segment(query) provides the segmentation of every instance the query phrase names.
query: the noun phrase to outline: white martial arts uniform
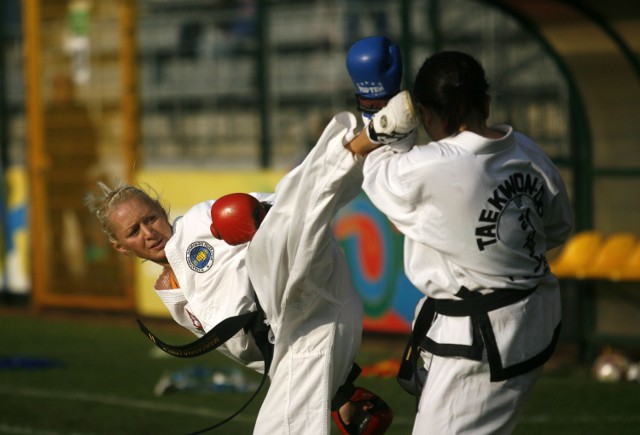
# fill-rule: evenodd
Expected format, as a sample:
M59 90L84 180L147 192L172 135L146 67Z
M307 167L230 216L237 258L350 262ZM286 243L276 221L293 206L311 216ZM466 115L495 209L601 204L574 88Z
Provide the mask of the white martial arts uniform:
M362 158L356 158L343 146L355 136L356 118L346 111L335 117L304 161L280 181L273 196L259 198L273 204L250 244L233 247L213 238L209 231L211 201L196 205L175 223L173 235L164 250L180 285L180 289L156 291L176 321L200 336L226 318L255 309L255 293L273 333L274 354L269 374L270 387L260 411L254 430L255 434L329 434L330 408L332 398L349 373L360 345L363 316L362 302L353 288L345 258L332 235L331 222L337 211L360 192L362 180ZM238 362L262 370L260 354L252 337L241 331L219 349Z
M386 214L405 236L404 263L407 277L432 304L453 305L440 300L467 300L467 307L482 311L468 298L493 293L522 295L533 292L523 299L500 308L467 315L444 314L436 309L426 337L420 337L428 375L422 394L414 428L414 434L508 433L513 429L519 410L555 345L561 319L558 281L550 272L545 255L548 250L562 244L569 236L572 226L571 206L559 173L540 147L508 126L495 126L505 134L502 138L493 140L465 131L437 142L416 146L403 154L386 145L372 152L365 161L363 188L376 207Z

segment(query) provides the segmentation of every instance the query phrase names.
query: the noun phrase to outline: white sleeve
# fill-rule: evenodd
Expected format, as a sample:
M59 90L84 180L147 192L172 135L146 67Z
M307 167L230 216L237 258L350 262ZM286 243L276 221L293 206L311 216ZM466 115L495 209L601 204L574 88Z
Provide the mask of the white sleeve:
M240 332L216 349L221 353L232 360L236 362L260 373L264 373L264 362L261 354L252 336L248 333L244 333L244 331L240 331Z
M272 204L274 200L275 196L275 194L273 193L257 192L251 192L250 195L254 197L260 201L261 202L266 202L270 204Z
M411 180L409 172L411 156L415 153L416 148L406 153L397 153L391 147L387 146L376 149L370 153L365 160L363 172L364 177L362 188L375 207L383 213L404 235L417 241L424 242L422 234L419 230L420 214L419 206L430 199L428 190L415 188L421 180Z
M189 304L183 293L180 289L171 289L167 290L156 290L156 292L170 313L173 319L180 325L184 327L199 337L204 335L204 329L201 322L195 316L189 306Z
M570 235L573 228L574 219L572 206L564 185L558 173L556 182L557 190L551 200L550 207L550 212L545 215L545 232L547 240L547 251L559 246L566 242Z
M264 369L264 363L260 352L251 335L242 330L217 349L218 351L229 358L249 368L262 373ZM183 293L180 289L172 289L168 290L156 290L156 292L169 311L174 320L179 324L189 330L200 338L205 332L202 323L198 320L189 308L189 304Z

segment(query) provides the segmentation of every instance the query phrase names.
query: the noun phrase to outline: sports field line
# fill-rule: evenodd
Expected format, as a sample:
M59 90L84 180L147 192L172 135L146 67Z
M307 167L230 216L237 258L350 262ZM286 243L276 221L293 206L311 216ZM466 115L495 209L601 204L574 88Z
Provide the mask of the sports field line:
M13 388L0 386L0 395L19 396L23 397L77 401L129 408L149 410L153 411L202 416L216 418L224 418L228 416L228 413L218 412L209 408L201 407L190 407L178 405L162 404L150 401L139 400L113 396L86 393L79 391L72 391L50 390L31 388ZM244 415L240 414L234 419L248 422L255 421L256 415Z
M22 426L13 426L0 423L0 434L26 435L63 435L59 432L52 431L46 430L36 430L28 427ZM82 434L74 433L68 435L86 435Z
M0 395L9 395L34 398L77 401L130 408L141 409L162 412L171 412L176 414L195 415L220 419L225 418L230 414L219 412L203 406L198 408L167 404L159 404L155 402L124 398L116 396L93 394L77 391L48 390L33 388L13 388L0 386ZM5 429L7 433L30 435L60 435L56 433L31 430L27 428L4 428L0 423L0 433ZM413 420L403 418L394 418L394 426L412 427ZM241 414L233 419L237 421L250 422L255 421L257 415Z
M63 433L49 430L45 430L35 429L29 427L21 426L16 426L8 425L0 423L0 434L23 435L91 435L86 433L74 432L67 432Z
M33 388L13 388L0 386L0 395L18 396L36 398L77 401L130 408L189 415L194 415L221 419L227 417L229 413L223 413L204 407L189 407L178 405L164 404L148 401L124 398L116 396L93 394L77 391L48 390ZM593 415L567 415L562 418L562 422L577 425L599 422L620 423L640 423L640 414L608 415ZM559 420L553 416L541 414L525 415L520 419L519 424L536 425L552 425ZM60 435L54 432L33 430L25 427L18 427L6 426L0 423L0 433L5 433L31 435ZM394 426L412 427L413 419L399 418L394 418ZM238 421L251 422L256 420L256 415L241 414L234 418Z
M518 424L538 425L553 425L560 422L578 425L586 425L594 423L624 423L622 424L640 423L640 415L634 414L626 414L618 415L614 414L610 415L595 414L575 415L569 415L561 419L556 417L542 414L538 414L536 415L528 415L521 417Z

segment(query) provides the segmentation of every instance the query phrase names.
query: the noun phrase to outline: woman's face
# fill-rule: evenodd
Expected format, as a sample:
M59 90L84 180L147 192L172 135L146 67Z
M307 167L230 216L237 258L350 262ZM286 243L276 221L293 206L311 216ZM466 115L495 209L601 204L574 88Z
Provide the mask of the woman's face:
M112 246L120 253L132 253L140 258L152 261L159 264L166 265L167 261L164 249L173 232L165 212L138 197L134 197L115 206L109 217L110 227L116 240L111 242Z

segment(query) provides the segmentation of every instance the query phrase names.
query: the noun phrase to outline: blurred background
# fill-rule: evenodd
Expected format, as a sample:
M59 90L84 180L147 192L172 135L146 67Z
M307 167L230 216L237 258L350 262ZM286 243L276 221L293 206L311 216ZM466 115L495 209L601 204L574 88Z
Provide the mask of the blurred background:
M538 142L557 164L569 188L576 214L576 230L570 248L554 254L552 266L562 279L565 317L562 343L573 349L577 361L590 363L604 345L636 349L640 343L640 191L640 3L623 0L324 0L2 0L0 68L0 308L24 307L37 313L63 310L165 318L169 316L150 289L158 272L157 266L114 255L95 221L84 209L81 197L98 182L118 179L156 189L175 218L197 202L235 191L271 191L281 176L304 156L334 112L355 109L354 89L345 67L345 54L354 40L371 35L385 35L401 45L405 68L404 82L407 89L424 58L441 49L465 50L478 58L487 70L493 101L492 123L509 123ZM351 265L355 285L365 304L367 333L407 334L419 294L402 273L402 238L362 195L339 214L333 227Z

